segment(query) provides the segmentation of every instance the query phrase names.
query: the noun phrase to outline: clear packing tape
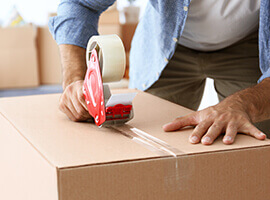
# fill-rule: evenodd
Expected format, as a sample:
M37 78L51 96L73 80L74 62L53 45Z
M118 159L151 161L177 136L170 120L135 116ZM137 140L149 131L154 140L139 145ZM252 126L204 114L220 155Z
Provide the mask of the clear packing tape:
M124 125L117 125L109 127L112 130L121 134L147 149L163 157L169 157L173 158L171 168L170 166L167 170L167 175L165 180L164 180L166 183L167 189L174 190L178 190L182 188L183 188L182 181L180 181L184 179L189 176L188 175L187 170L183 171L183 166L179 166L179 162L178 157L179 155L183 155L185 153L178 149L159 139L137 128L131 126L127 124L122 124Z
M103 82L108 82L117 81L121 80L124 74L126 65L126 60L124 47L122 42L118 35L103 35L101 36L95 36L91 37L88 43L86 51L86 60L88 65L90 60L92 51L95 49L98 55L99 64L101 71ZM109 127L138 143L142 145L148 149L162 156L167 155L177 157L177 155L180 151L161 140L143 131L129 125L123 124L118 125L114 125ZM118 104L121 100L125 99L125 95L131 95L129 94L122 94L118 97L117 95L113 96L109 95L106 95L107 87L104 87L105 91L105 103L113 102L111 106ZM131 94L132 98L126 98L131 100L121 104L131 104L133 99L136 96ZM114 101L111 100L114 99Z
M104 129L105 128L118 133L128 138L147 149L162 157L171 159L169 162L173 164L169 166L165 182L167 182L168 189L180 188L181 181L186 174L182 169L184 168L178 164L179 160L177 156L185 154L178 149L159 139L139 129L123 123L132 118L133 114L128 120L126 120L121 122L120 124L116 123L112 123L106 124L107 120L103 125ZM126 65L126 59L124 47L122 42L120 38L116 35L105 35L101 36L94 36L89 40L86 51L86 60L88 65L91 55L91 54L94 49L96 50L99 62L100 69L102 77L102 82L110 82L117 81L121 80L124 74ZM103 85L105 104L109 106L113 106L120 103L123 104L131 105L135 94L109 94L109 88Z
M98 55L99 65L101 69L101 73L103 82L110 82L117 81L121 80L124 74L126 65L125 49L121 40L118 35L103 35L101 36L95 36L91 37L88 43L86 51L86 60L88 65L90 60L92 51L95 49ZM118 132L125 136L142 145L146 148L162 156L172 156L176 158L181 151L171 146L165 142L143 131L129 125L123 124L115 125L108 127ZM118 98L117 94L111 106L113 106L118 103L122 100L125 99L125 95L131 95L129 94L119 94L123 96ZM113 99L111 95L106 95L105 96L105 102L108 103L112 99ZM131 100L126 103L131 105L133 98L136 96L131 94L132 98L126 98ZM105 95L107 90L106 91L106 87L104 87L105 91ZM106 96L110 96L110 99L106 97Z
M120 81L123 77L125 72L126 65L126 61L125 50L123 44L119 36L115 35L109 35L95 36L91 37L91 38L88 43L86 53L86 60L88 64L89 62L92 50L96 49L98 54L102 77L103 83L110 82Z
M181 180L185 179L188 175L190 170L186 170L182 171L184 166L179 166L179 162L178 157L179 155L183 155L185 153L178 149L159 139L137 128L131 126L127 124L122 124L124 125L115 125L108 128L123 135L128 138L147 149L163 157L172 157L173 159L172 165L167 171L167 176L165 180L164 180L166 183L167 189L172 190L178 190L184 187L182 184L183 184Z
M131 139L136 142L148 149L162 156L171 156L177 158L177 155L184 153L178 149L159 139L139 129L126 124L122 124L124 125L117 125L110 127L112 129Z

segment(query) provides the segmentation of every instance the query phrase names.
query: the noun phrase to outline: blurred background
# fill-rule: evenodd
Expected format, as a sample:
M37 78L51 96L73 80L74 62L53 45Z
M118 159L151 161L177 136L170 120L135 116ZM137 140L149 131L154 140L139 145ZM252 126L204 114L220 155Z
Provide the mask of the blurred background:
M0 2L0 94L0 98L5 97L40 94L55 93L62 92L61 81L61 67L58 48L55 42L49 32L47 25L49 17L56 15L58 5L61 0L9 0ZM126 50L127 60L129 56L130 44L137 25L144 12L147 0L118 0L113 6L101 15L99 23L99 34L118 34L122 39ZM219 102L213 86L213 80L207 79L204 96L199 110ZM128 86L128 62L125 77L121 82L110 84L112 88L123 88Z

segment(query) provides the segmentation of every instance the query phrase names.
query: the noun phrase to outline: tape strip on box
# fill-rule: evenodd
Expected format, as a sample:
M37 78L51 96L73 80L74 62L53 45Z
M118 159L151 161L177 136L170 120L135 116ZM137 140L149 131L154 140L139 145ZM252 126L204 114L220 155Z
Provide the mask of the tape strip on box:
M134 141L148 149L162 156L171 156L177 158L177 155L182 154L184 153L178 149L159 139L139 129L126 124L122 125L114 126L110 127L110 128L133 140Z

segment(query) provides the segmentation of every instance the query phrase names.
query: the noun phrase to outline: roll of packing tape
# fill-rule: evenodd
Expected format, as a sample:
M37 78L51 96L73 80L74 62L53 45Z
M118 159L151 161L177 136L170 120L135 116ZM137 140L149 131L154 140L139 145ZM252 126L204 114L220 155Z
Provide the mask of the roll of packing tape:
M119 81L123 78L125 71L126 65L126 61L125 50L122 42L118 35L104 35L102 36L95 36L91 37L88 43L87 48L86 56L87 66L88 64L90 59L91 53L93 49L96 49L98 53L99 61L103 82L110 82Z

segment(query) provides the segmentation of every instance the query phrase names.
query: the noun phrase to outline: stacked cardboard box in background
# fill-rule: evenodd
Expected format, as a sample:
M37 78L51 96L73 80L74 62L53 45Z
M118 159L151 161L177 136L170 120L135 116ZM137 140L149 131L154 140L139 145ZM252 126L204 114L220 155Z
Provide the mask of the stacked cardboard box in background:
M122 24L121 28L122 36L122 40L124 44L126 52L127 64L127 66L125 76L127 79L129 76L129 51L130 53L132 39L136 29L137 25L138 24Z
M37 40L38 50L38 56L40 72L40 84L57 84L61 83L62 76L61 73L61 65L58 47L56 43L49 32L48 27L39 27L38 30ZM129 58L129 52L131 47L131 43L137 24L121 24L119 18L119 12L116 8L116 4L101 14L99 21L98 29L100 35L116 34L120 36L123 41L125 48L126 52L127 64L127 69L125 75L126 78L128 78Z
M62 78L60 57L58 47L51 35L47 27L39 27L37 28L30 25L14 28L0 28L0 88L1 89L33 87L45 84L60 84ZM113 34L119 35L123 41L126 50L127 62L127 69L125 77L128 78L129 54L131 41L136 28L137 24L121 24L119 20L119 11L114 7L106 11L100 16L99 27L99 31L100 35Z
M39 27L37 33L37 37L38 57L39 69L40 73L39 75L41 84L60 84L62 79L61 69L61 65L59 52L57 44L50 33L48 27Z
M57 45L49 32L48 27L35 27L31 25L21 26L23 27L1 28L0 29L0 89L25 88L32 87L36 87L42 84L57 84L61 83L61 69L60 58Z
M115 6L112 6L100 15L99 21L98 30L101 35L114 34L116 34L120 36L121 37L122 35L121 30L121 26L119 18L120 18L119 13L119 12L116 7L116 4L113 5Z
M33 87L38 86L39 84L38 70L37 53L35 40L36 36L36 29L32 26L28 25L23 27L1 28L0 29L0 89L12 88Z

